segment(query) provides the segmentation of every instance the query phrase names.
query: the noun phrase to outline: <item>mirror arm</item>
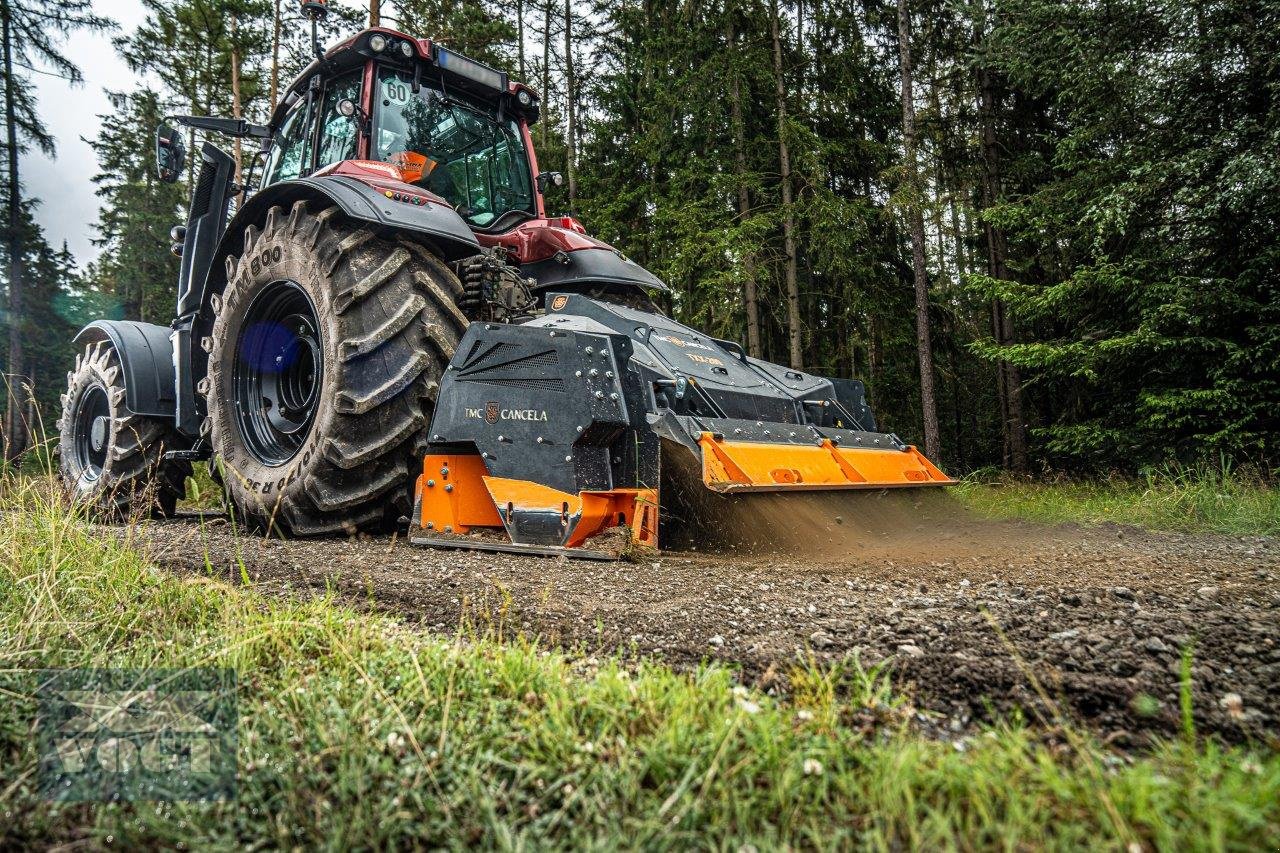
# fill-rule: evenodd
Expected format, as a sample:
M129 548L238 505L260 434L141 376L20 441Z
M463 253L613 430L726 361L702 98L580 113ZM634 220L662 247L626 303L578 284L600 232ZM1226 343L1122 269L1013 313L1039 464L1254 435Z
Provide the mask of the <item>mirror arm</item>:
M261 162L265 164L265 159L269 152L267 149L257 151L250 159L249 167L246 175L244 184L241 189L244 194L243 198L244 202L248 200L250 192L256 192L258 186L254 184L253 180L255 170Z
M176 124L193 129L222 133L229 136L246 138L270 139L271 131L267 126L254 124L242 119L232 119L202 116L175 115L165 117Z

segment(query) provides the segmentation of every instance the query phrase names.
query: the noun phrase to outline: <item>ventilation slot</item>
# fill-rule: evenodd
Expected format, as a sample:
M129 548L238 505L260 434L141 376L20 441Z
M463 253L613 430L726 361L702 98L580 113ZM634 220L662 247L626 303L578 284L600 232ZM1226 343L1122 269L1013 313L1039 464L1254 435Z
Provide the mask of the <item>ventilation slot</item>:
M518 345L504 342L497 345L474 362L466 366L467 371L474 371L490 369L506 369L514 367L544 367L558 364L558 355L554 349L527 355L521 355L528 350Z
M213 185L216 179L217 165L203 160L193 195L191 207L191 218L194 219L204 215L209 211L212 199Z
M467 381L490 385L505 387L522 387L539 389L551 391L563 391L563 381L557 378L545 377L532 377L522 378L516 377L486 376L484 377L468 377Z

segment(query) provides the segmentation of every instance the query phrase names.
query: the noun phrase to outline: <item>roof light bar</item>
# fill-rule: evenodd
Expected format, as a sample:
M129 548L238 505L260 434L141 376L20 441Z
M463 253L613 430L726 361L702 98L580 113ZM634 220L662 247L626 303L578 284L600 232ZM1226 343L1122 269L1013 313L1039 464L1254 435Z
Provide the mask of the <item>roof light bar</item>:
M498 71L476 61L467 58L446 48L436 46L436 61L439 67L446 69L460 76L501 92L505 92L507 88L507 77L506 73Z

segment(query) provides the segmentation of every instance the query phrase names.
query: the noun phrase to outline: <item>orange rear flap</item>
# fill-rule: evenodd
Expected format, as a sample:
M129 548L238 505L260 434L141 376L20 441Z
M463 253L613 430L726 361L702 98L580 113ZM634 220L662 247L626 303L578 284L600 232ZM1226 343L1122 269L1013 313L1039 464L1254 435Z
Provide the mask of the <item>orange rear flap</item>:
M777 443L728 441L704 432L698 441L702 450L703 479L706 486L715 491L779 491L813 489L842 489L935 486L955 483L912 446L903 451L889 449L839 447L825 438L820 446Z

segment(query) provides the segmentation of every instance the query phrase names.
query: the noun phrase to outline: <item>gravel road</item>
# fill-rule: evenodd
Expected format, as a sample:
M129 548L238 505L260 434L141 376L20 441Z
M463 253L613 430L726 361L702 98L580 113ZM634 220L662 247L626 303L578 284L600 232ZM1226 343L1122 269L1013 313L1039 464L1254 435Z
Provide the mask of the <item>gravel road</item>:
M420 548L397 537L287 541L235 534L224 517L148 523L143 536L157 564L180 573L206 573L206 553L217 574L240 583L239 554L254 582L271 594L310 594L331 589L358 606L386 611L428 631L454 631L462 620L494 622L591 654L617 652L657 656L683 668L711 658L739 668L743 680L769 690L786 690L786 672L805 654L831 661L856 652L864 663L888 662L893 680L940 732L968 732L976 722L1018 708L1049 723L1057 716L1087 726L1118 745L1139 745L1149 733L1176 731L1182 650L1190 649L1196 724L1231 741L1276 738L1280 720L1280 541L1261 537L1157 534L1113 526L1088 528L993 522L969 517L948 499L865 495L852 504L758 504L744 528L723 521L721 553L667 552L636 563L607 563ZM773 548L751 547L765 539Z

